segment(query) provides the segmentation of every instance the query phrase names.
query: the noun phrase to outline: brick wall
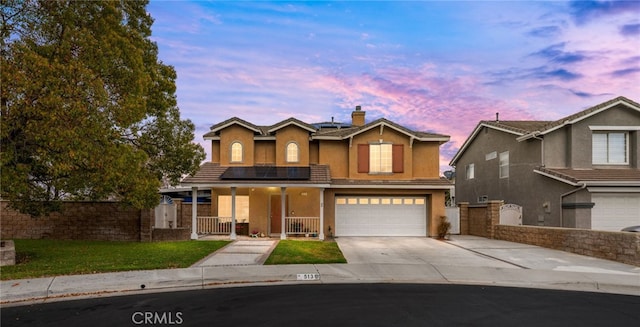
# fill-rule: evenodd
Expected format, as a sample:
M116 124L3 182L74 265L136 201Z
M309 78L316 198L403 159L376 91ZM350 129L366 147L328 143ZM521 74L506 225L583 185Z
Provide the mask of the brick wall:
M640 233L618 232L613 232L581 229L549 227L529 226L495 225L496 232L495 239L528 244L585 255L620 262L637 266L640 266Z
M177 227L182 227L186 228L191 229L192 223L192 204L188 203L178 200L174 200L174 202L177 207L177 219L178 223ZM213 216L211 213L211 203L197 203L197 216Z
M494 231L493 227L499 223L499 216L500 206L504 203L501 201L490 201L486 204L474 205L470 205L467 203L461 203L460 207L461 227L461 234L467 234L491 238L493 237Z
M166 228L160 229L152 229L152 239L154 242L159 241L171 241L190 240L191 230L190 228L185 228L179 227L181 228L167 229Z
M495 239L528 244L569 252L640 266L640 233L614 232L569 228L529 226L500 225L499 220L501 201L491 201L485 205L470 205L466 203L460 203L461 233Z
M145 237L150 237L150 225L153 218L153 210L142 210L124 207L120 204L115 202L64 202L62 206L63 211L49 214L51 215L35 218L18 212L9 208L7 201L0 201L1 230L0 239L39 239L43 238L60 239L94 240L131 241L146 241Z

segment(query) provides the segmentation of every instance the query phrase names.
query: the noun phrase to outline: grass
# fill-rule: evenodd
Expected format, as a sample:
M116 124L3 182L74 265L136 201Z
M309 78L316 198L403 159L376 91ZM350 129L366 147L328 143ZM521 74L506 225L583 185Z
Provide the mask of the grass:
M226 245L229 241L189 241L144 243L136 242L82 241L43 240L15 240L17 265L13 266L5 266L0 269L0 279L5 280L65 275L153 269L182 268L188 267L209 254Z
M347 263L336 242L299 241L293 240L281 240L265 263L269 265L286 264L311 264L334 263Z

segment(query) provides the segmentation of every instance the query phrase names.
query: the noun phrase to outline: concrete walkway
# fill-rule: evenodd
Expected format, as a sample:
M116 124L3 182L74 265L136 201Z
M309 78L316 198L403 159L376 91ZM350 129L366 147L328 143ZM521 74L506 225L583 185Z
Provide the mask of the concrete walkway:
M189 268L93 274L4 281L0 282L0 303L5 306L93 297L137 294L141 292L151 292L228 287L302 283L425 283L487 285L613 293L640 296L640 267L634 266L521 244L464 236L454 236L452 241L444 242L427 240L426 244L434 249L431 259L420 258L409 262L382 262L352 261L346 264L261 265L265 254L275 245L276 240L237 241ZM470 261L468 253L481 257Z
M257 265L262 265L267 259L277 244L277 240L263 239L257 240L238 240L231 243L219 250L215 252L193 265L192 267L232 266Z

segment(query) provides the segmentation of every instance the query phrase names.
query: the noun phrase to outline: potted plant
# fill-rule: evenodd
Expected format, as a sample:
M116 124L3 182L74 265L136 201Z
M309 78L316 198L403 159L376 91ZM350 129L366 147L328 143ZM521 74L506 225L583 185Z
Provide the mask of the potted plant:
M442 240L446 239L449 234L449 232L451 228L451 223L449 222L448 221L446 216L442 216L441 215L439 224L437 229L437 233L438 239Z

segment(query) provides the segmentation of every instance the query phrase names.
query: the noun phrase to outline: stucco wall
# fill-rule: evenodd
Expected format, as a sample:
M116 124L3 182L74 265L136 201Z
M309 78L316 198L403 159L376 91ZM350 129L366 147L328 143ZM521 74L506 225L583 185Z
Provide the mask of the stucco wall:
M309 166L309 133L310 132L293 125L289 125L276 131L275 154L277 166ZM286 162L286 145L291 142L298 144L299 156L299 161L290 163Z
M331 166L330 167L331 178L348 178L349 166L349 152L348 141L320 141L319 148L319 164Z
M251 131L239 125L233 125L220 131L220 147L219 151L220 155L220 164L224 166L234 165L235 166L250 166L254 165L254 132ZM243 145L243 155L242 162L237 162L231 163L231 144L237 141Z
M269 140L263 141L255 141L254 144L255 148L254 155L255 164L275 164L276 160L275 158L276 152L276 146L274 142Z

